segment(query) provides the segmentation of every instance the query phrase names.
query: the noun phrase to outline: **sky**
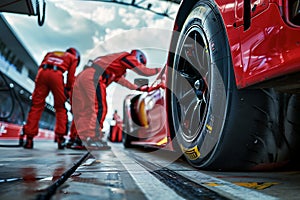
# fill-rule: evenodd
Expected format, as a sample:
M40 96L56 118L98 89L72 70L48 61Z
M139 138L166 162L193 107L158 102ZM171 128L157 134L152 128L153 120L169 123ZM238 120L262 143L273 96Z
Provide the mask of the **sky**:
M133 34L130 38L128 33L124 39L126 32L135 30L148 28L157 29L172 30L173 24L173 20L166 17L160 16L148 11L138 9L128 6L121 6L117 4L93 1L67 0L48 0L46 7L46 19L43 26L37 25L37 17L33 16L22 15L6 13L4 15L38 63L42 61L43 56L49 51L56 49L66 49L71 46L74 46L80 50L83 60L86 61L99 52L105 50L104 42L110 40L111 43L114 37L119 37L123 33L123 41L114 41L113 45L116 50L119 45L122 49L131 42L137 42ZM166 8L169 4L164 1L151 1L155 10ZM148 35L139 38L139 40L146 40ZM177 5L175 4L171 8L177 11ZM111 47L105 51L115 51ZM164 42L168 43L167 34ZM156 39L154 42L161 42ZM143 41L139 42L141 46Z
M166 53L169 46L174 20L151 12L128 6L123 6L112 3L106 3L94 1L74 0L48 0L46 3L46 11L45 22L43 26L38 25L36 16L30 16L17 14L3 13L6 19L39 65L47 51L56 50L65 50L70 47L75 47L80 51L81 57L81 63L77 70L76 75L80 72L87 61L106 54L121 51L131 51L131 49L139 48L145 52L148 59L147 67L162 67L166 61ZM112 115L113 110L117 109L121 114L123 102L116 102L116 99L121 100L128 94L133 92L121 87L116 84L112 84L108 93L107 98L109 109L108 115ZM171 5L166 2L155 0L151 0L152 8L157 11L162 11L169 7L175 18L178 7L177 3ZM127 78L132 81L135 76L131 73L128 73ZM156 78L153 76L150 82Z

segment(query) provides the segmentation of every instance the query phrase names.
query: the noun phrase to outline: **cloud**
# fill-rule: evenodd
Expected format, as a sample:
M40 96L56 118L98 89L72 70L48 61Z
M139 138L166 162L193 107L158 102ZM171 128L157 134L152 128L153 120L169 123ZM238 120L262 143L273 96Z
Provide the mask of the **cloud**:
M107 8L107 7L98 6L94 12L92 14L92 18L91 20L95 21L97 23L102 26L107 24L115 19L116 13L116 8L114 7Z
M135 13L133 9L127 8L128 9L123 8L119 8L119 15L121 18L123 23L127 26L131 28L137 27L140 23L140 17L137 17L136 12ZM130 12L131 11L132 11L134 12Z
M94 1L64 1L60 0L54 1L47 1L46 14L46 19L45 24L41 27L37 25L36 17L30 17L23 15L9 14L5 14L5 16L25 45L39 63L47 51L58 50L63 50L71 46L77 47L81 53L82 57L81 66L89 59L93 58L101 53L124 50L128 50L132 47L137 47L146 46L149 44L164 40L168 42L168 38L167 34L157 35L152 42L148 34L152 34L141 30L148 27L172 29L173 22L169 19L147 11L141 10L126 6L119 6L115 4L107 3L102 3ZM158 7L157 1L152 6Z
M59 7L66 12L68 12L73 16L78 16L79 18L83 18L87 20L93 21L96 24L103 26L115 20L116 12L116 7L109 6L105 4L102 4L98 2L91 2L77 1L76 4L74 2L70 4L68 4L70 3L65 1L63 2L57 3L58 8Z

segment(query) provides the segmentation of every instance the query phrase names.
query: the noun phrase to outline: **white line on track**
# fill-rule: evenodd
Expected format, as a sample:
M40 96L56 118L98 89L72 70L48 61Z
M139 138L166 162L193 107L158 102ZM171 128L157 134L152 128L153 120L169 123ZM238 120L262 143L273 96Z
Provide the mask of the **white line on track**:
M177 200L184 199L163 183L156 178L150 173L145 169L138 164L131 158L127 156L123 151L122 153L122 149L116 149L112 144L112 150L113 152L117 157L126 169L130 175L131 175L135 182L147 198L147 199L152 200L162 199L167 200L173 200L175 199Z

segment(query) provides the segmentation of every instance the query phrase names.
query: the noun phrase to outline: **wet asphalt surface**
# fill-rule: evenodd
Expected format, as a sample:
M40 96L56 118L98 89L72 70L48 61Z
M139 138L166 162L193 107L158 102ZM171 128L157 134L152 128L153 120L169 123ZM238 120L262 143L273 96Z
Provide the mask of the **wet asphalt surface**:
M124 149L121 143L109 143L111 150L88 151L67 149L59 151L53 141L36 141L33 150L18 148L1 147L0 164L0 199L75 199L300 199L299 193L300 189L300 171L298 167L293 167L279 171L271 172L219 172L201 171L191 167L180 157L170 152L158 151L143 148L133 149Z

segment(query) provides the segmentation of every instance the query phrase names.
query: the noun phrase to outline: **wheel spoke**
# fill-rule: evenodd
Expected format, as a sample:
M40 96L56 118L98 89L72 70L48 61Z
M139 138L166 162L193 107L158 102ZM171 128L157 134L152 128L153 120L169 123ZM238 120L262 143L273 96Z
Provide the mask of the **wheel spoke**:
M194 108L193 111L191 118L191 123L192 121L190 128L190 129L192 132L196 132L199 128L201 125L201 107L203 100L198 100L197 103Z
M196 97L194 96L196 96L193 88L191 88L183 94L182 95L179 99L179 103L184 104L187 102L189 102L193 99Z
M190 83L192 83L198 78L195 76L191 76L191 74L189 74L183 71L181 71L179 72L181 77L186 80Z
M178 57L175 76L173 76L173 91L176 97L176 122L181 128L181 134L184 140L191 142L198 138L207 115L207 108L209 99L208 86L209 67L209 53L205 41L203 41L203 35L195 28L196 31L191 31L185 38L184 44L181 46L180 57Z
M196 48L195 48L195 52L197 53L195 53L198 66L201 68L203 68L202 64L204 64L200 62L199 57L200 56L202 56L203 55L203 51L198 52L198 48L197 48L199 45L197 42L197 34L195 31L194 40L194 44Z
M206 46L199 45L197 38L197 33L195 33L194 38L195 52L197 64L198 69L199 73L203 76L207 73L208 67L208 66L207 59L208 61L207 54L207 50Z
M181 113L184 113L182 117L182 126L185 133L188 137L190 137L194 134L193 129L191 129L193 116L195 115L195 110L197 106L197 102L194 98L190 103L182 106L182 110Z

